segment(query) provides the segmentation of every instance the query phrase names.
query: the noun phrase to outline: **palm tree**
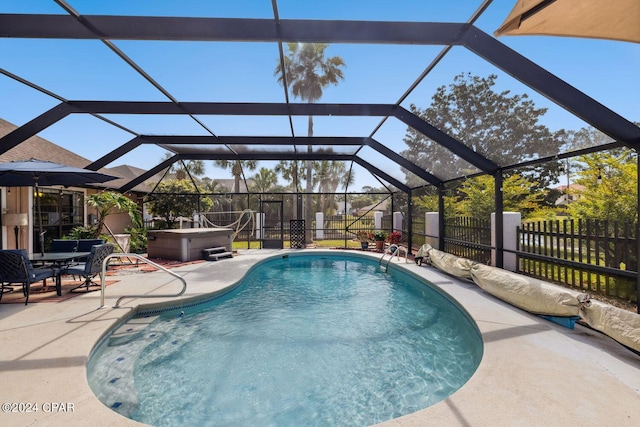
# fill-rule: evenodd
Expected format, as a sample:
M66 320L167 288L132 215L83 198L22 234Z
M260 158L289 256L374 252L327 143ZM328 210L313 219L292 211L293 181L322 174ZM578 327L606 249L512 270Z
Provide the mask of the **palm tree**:
M345 163L341 161L323 161L317 162L314 166L316 172L315 176L315 180L321 195L320 204L322 213L330 214L326 208L325 194L327 193L331 194L329 204L329 210L333 210L335 206L335 200L334 193L336 192L339 185L347 186L354 180L353 173L349 176Z
M266 193L273 190L277 182L277 174L273 170L262 167L258 172L253 178L253 183L251 186L251 190L258 193Z
M177 180L187 179L187 175L196 176L202 176L205 172L204 162L201 160L189 160L185 162L181 160L172 164L169 170L170 173L174 173ZM173 156L173 153L166 152L162 160L166 160Z
M234 178L234 193L240 193L240 179L242 175L244 168L251 170L255 170L257 166L257 162L254 160L241 161L233 160L215 160L214 163L217 166L225 169L230 168L232 174Z
M325 51L329 45L321 43L306 44L302 43L287 43L288 51L287 56L283 58L284 70L279 62L274 73L278 78L278 82L282 85L286 83L294 97L299 98L310 103L318 101L322 96L324 88L331 84L337 85L339 80L344 79L341 67L345 66L344 60L338 56L325 58ZM307 161L307 171L306 188L307 194L306 220L311 223L311 193L313 189L313 182L312 161ZM313 137L313 118L309 115L308 122L308 136ZM310 228L306 237L307 241L311 241ZM312 152L312 146L308 146L308 152Z
M299 186L299 175L305 173L306 169L305 165L298 165L298 162L296 160L290 161L285 160L281 160L274 168L275 172L281 174L283 179L290 183L290 187L292 188L294 192L298 192L300 187Z

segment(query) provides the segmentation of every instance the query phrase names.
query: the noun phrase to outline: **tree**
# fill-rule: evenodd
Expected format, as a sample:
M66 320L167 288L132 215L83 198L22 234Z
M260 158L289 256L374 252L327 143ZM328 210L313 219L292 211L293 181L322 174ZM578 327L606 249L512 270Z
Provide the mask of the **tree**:
M458 196L455 205L456 214L482 219L489 219L492 212L495 212L495 190L494 179L490 176L484 175L465 180L458 190ZM503 192L504 210L520 212L524 219L539 207L545 196L544 191L531 188L531 182L516 173L504 179L503 184Z
M203 190L209 193L225 193L230 192L228 188L219 182L208 177L201 178L201 183Z
M568 205L568 213L575 218L583 218L635 223L638 217L637 200L637 153L627 147L613 150L581 156L577 158L579 168L575 182L585 187L582 191L573 190L569 193L574 195L574 201Z
M201 160L191 160L185 161L181 160L172 164L169 169L169 172L175 174L176 179L180 180L187 179L189 175L199 177L197 176L202 176L205 172L204 162ZM163 161L169 159L174 155L172 153L166 152L164 156Z
M95 234L92 238L99 238L103 233L103 229L105 225L105 218L109 215L118 212L127 212L132 222L135 227L140 227L142 223L140 208L135 202L126 196L120 193L112 191L104 191L99 193L95 193L87 196L87 205L96 209L97 215L97 224L95 228Z
M485 78L461 74L454 78L454 82L448 86L440 86L434 95L430 106L424 109L411 105L411 111L432 125L499 165L508 165L529 159L535 154L542 156L555 154L563 144L564 130L553 133L545 126L539 123L539 119L547 112L546 108L537 108L527 95L511 95L509 91L497 92L493 90L497 76L491 75ZM446 178L474 173L478 171L445 147L431 140L409 126L404 141L409 148L400 154L436 175ZM518 170L521 177L528 179L538 189L545 188L557 181L562 166L561 162L556 161ZM407 182L411 181L411 175L407 173Z
M324 88L331 84L336 86L339 80L345 79L341 68L346 65L340 56L325 58L325 51L329 45L320 43L287 43L288 52L283 61L284 69L279 62L273 74L278 77L278 82L282 85L286 84L295 98L299 98L310 103L317 102L322 96ZM308 160L306 174L307 207L305 217L309 224L311 223L311 193L313 189L313 183L312 162ZM313 116L308 117L308 136L313 137ZM311 231L309 227L304 239L309 242L311 239ZM308 146L308 152L312 152L312 146Z
M212 200L208 197L204 197L200 195L200 189L194 187L191 181L187 180L167 180L159 184L156 189L156 192L152 194L153 199L148 202L149 209L152 214L161 217L167 224L167 228L173 228L177 218L181 216L191 218L194 212L203 211L208 211L213 204Z
M276 173L272 170L263 167L255 174L253 178L253 182L250 188L252 192L263 193L269 192L273 190L277 183L277 177Z
M337 190L338 186L348 186L354 179L353 173L349 174L346 167L345 163L341 161L332 161L322 160L324 161L315 162L314 166L315 174L315 182L318 186L320 194L320 208L321 212L329 214L326 208L325 194L330 194L329 211L335 207L335 199L334 195Z
M275 167L275 172L280 174L284 180L290 183L290 187L292 188L294 192L300 192L299 176L304 174L307 168L303 165L299 165L298 161L292 160L294 161L281 160Z
M234 186L233 193L240 193L240 179L243 173L243 169L255 170L257 166L257 162L255 160L239 161L221 160L217 160L213 162L217 166L225 169L230 168L232 174L234 178Z

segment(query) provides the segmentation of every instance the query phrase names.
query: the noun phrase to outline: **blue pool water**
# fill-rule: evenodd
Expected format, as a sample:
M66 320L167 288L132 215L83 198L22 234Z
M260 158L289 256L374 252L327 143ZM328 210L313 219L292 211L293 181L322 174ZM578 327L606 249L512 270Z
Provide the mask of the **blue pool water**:
M476 327L459 306L426 284L395 268L386 273L380 270L376 261L341 255L304 255L268 260L250 271L239 287L219 298L184 310L164 312L137 335L107 339L93 352L88 369L89 383L101 402L128 417L155 426L199 425L226 426L366 426L414 412L443 400L462 386L478 367L482 353L482 342Z

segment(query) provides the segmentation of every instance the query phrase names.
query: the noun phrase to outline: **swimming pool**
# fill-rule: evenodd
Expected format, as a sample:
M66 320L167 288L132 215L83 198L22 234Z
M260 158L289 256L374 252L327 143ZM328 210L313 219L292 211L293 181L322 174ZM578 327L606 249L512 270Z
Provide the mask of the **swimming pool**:
M184 309L182 317L179 309L129 321L148 324L140 333L105 339L94 351L88 367L89 384L102 402L125 416L152 425L306 425L369 425L401 416L430 406L452 394L468 380L478 366L482 353L482 341L475 325L461 308L438 291L396 268L382 273L375 260L342 255L295 255L267 260L252 269L241 283L230 292L209 302Z

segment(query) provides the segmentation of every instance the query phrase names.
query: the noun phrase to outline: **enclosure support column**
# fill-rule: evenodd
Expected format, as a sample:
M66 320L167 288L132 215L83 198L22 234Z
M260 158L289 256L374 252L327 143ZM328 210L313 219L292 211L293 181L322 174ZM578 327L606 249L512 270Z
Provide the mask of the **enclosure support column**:
M412 254L412 234L413 230L412 223L412 193L410 189L407 194L408 201L407 206L407 213L408 217L407 222L407 235L408 233L407 248L408 254Z
M640 233L640 215L636 220L636 295L637 313L640 314L640 243L639 239ZM640 213L640 153L636 149L637 175L637 212Z
M440 184L438 187L438 212L439 216L438 227L439 231L438 236L438 249L444 252L445 246L445 205L444 201L445 191L444 184Z
M496 254L495 267L502 268L504 264L504 251L503 218L503 175L501 170L498 170L495 175L494 179L495 185L495 228L494 232L495 238L495 246Z
M324 238L324 214L321 212L317 212L315 213L316 225L315 234L315 238L319 240L323 240Z

